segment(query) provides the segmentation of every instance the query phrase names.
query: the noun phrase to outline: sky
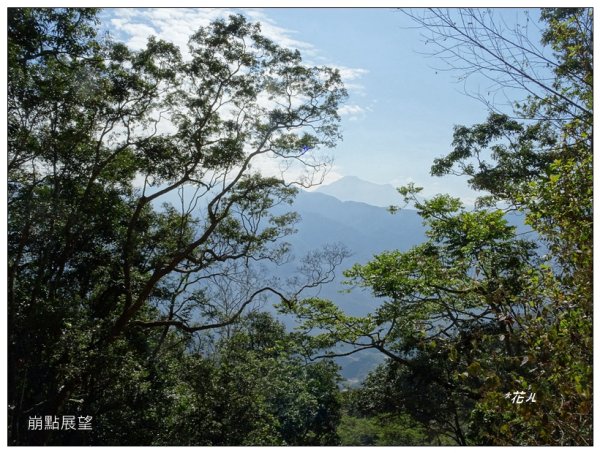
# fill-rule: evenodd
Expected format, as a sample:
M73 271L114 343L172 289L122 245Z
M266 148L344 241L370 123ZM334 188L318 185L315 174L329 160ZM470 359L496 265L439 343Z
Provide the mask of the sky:
M312 8L212 9L206 8L184 9L139 9L122 8L104 10L101 14L102 25L116 40L123 41L135 49L143 47L148 37L154 35L185 48L188 37L200 26L204 26L216 18L239 12L262 24L262 31L279 44L300 50L306 63L338 67L350 96L341 108L343 139L332 152L334 163L326 178L325 184L345 176L356 176L369 182L399 186L411 182L424 187L424 194L449 193L471 203L477 195L468 189L465 177L432 178L428 174L434 158L447 154L451 149L453 126L484 122L488 112L484 104L464 94L464 84L457 81L457 73L439 70L440 60L423 54L424 39L412 20L398 9L378 8ZM515 11L505 10L504 15L513 16Z

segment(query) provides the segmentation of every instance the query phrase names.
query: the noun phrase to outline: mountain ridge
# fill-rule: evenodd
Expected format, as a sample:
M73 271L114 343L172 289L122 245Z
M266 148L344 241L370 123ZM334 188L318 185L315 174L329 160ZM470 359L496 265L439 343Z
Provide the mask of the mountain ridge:
M398 204L401 200L400 196L394 187L390 184L379 184L366 181L356 176L345 176L327 185L323 185L312 191L315 193L323 193L334 197L342 201L352 201L365 203L373 206L382 207Z

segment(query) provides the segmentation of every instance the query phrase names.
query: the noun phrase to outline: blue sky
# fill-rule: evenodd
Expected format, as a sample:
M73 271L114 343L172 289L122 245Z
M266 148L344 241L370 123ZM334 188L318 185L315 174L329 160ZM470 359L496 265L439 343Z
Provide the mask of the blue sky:
M397 9L341 8L312 9L308 8L266 8L261 9L106 9L101 15L103 24L116 39L124 41L133 47L142 47L150 34L184 46L190 33L217 17L239 12L263 24L263 32L280 44L300 49L305 60L314 64L334 65L340 69L350 95L341 112L344 139L333 152L335 160L326 182L345 176L353 175L372 182L397 186L411 181L425 187L425 194L450 193L470 202L476 197L468 188L464 177L433 178L428 175L433 158L446 154L450 150L453 126L457 124L467 125L485 120L488 111L482 103L464 94L463 84L456 81L457 74L438 70L440 61L419 53L425 49L420 32L410 18ZM514 18L514 11L505 10L504 15Z

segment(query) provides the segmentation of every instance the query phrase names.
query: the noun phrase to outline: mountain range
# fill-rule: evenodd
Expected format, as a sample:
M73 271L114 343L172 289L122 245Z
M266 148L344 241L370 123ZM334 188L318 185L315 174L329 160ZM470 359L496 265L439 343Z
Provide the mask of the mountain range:
M348 315L363 316L372 311L380 302L368 290L354 289L347 291L348 286L343 284L342 271L356 263L365 264L375 255L387 250L405 251L426 240L425 228L416 210L403 209L392 215L385 207L400 203L401 197L391 185L381 185L363 181L356 177L346 177L311 192L303 191L298 194L292 207L301 217L297 233L285 239L291 244L294 255L299 258L311 250L319 249L327 244L343 243L353 254L342 263L334 281L321 287L318 292L319 297L332 300ZM350 356L340 358L336 361L342 366L342 375L350 384L359 382L385 357L373 350L365 350ZM525 226L520 215L512 213L507 216L508 222L516 226L518 231L524 238L529 228ZM294 272L294 262L274 271L282 275L289 275ZM293 328L295 320L282 318L288 328Z
M368 291L355 288L348 293L348 286L343 284L344 277L342 272L356 263L365 264L377 254L387 250L407 250L425 240L425 229L416 211L407 209L391 214L384 206L398 203L400 196L391 185L379 185L363 181L355 177L347 177L311 192L303 191L298 194L291 208L302 217L295 234L286 238L291 245L296 261L272 270L280 276L285 277L292 275L299 259L311 250L317 250L328 244L340 243L346 246L352 255L341 264L334 280L315 291L319 297L332 300L348 315L363 316L374 310L380 302ZM364 350L350 356L338 358L337 362L342 368L342 376L349 384L355 384L363 380L372 369L384 360L384 356L373 350ZM296 320L286 317L279 317L290 330L294 327Z
M387 250L405 251L426 240L425 228L416 210L403 209L392 215L385 207L401 203L401 197L391 185L374 184L355 177L345 177L313 191L299 191L292 206L286 206L284 211L295 210L301 219L296 226L297 232L284 239L291 245L292 260L283 265L270 265L263 270L267 277L275 277L283 281L297 274L297 267L301 258L311 251L317 251L329 244L343 244L352 254L336 270L336 276L333 281L303 296L316 296L334 301L346 314L353 316L363 316L373 311L381 303L367 289L353 288L350 292L344 282L343 271L357 263L366 264L377 254ZM365 350L350 356L340 358L336 361L342 366L342 376L350 383L360 382L384 357L375 350ZM276 315L290 330L298 324L293 317ZM514 216L508 217L521 233L525 230L522 219ZM274 308L267 306L263 308L276 314ZM284 209L281 205L273 211Z
M373 206L386 207L399 204L401 200L400 196L395 188L390 184L377 184L365 181L355 176L346 176L327 185L321 186L314 191L320 193L332 196L341 201L350 201L366 203Z

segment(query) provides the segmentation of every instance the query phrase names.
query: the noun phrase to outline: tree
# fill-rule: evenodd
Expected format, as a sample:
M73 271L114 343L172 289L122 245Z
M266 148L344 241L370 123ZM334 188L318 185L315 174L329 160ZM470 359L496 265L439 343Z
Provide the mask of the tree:
M442 194L428 201L418 198L419 188L411 185L398 191L415 206L428 228L428 241L406 252L384 252L365 265L356 265L346 273L352 284L367 287L385 300L373 314L363 318L348 317L330 301L307 299L297 311L307 332L317 328L326 333L315 336L308 346L326 356L336 355L331 346L339 342L353 347L347 354L372 347L387 355L397 370L387 379L409 381L424 361L430 365L430 372L422 375L427 387L436 391L427 395L427 401L441 414L460 400L455 422L448 433L458 444L591 444L592 440L592 188L592 12L588 9L546 9L540 14L544 27L540 43L553 51L552 57L538 49L519 27L512 36L490 10L427 10L421 17L410 13L425 30L436 52L466 77L476 72L488 77L514 99L516 89L525 90L525 97L511 102L512 113L503 113L494 105L486 122L469 127L456 126L452 152L433 162L432 174L440 176L452 173L466 175L473 189L485 191L474 210L466 210L458 200ZM519 236L504 217L505 211L519 211L546 251ZM537 393L537 404L513 405L505 394L516 390ZM440 400L432 397L440 394L439 386L446 392ZM412 406L410 400L398 411Z
M187 356L181 369L185 388L178 392L174 410L170 411L168 421L160 432L156 444L221 445L335 445L339 442L336 433L340 409L337 386L339 377L337 365L326 361L306 365L297 353L294 335L285 333L284 326L266 313L253 313L235 325L235 330L229 338L223 338L217 342L215 353L207 357Z
M592 322L592 259L593 191L592 178L593 122L593 17L592 9L578 8L543 9L540 19L547 24L541 35L541 44L551 49L552 56L544 55L518 32L508 38L490 18L468 11L460 17L473 19L478 27L466 27L447 20L448 15L436 11L432 14L452 36L470 36L467 47L472 54L491 55L491 64L484 66L473 60L473 69L485 72L490 67L514 81L529 94L525 101L514 103L514 115L522 120L511 119L505 114L491 114L486 123L469 128L460 127L455 130L454 149L449 155L437 161L432 169L433 174L444 175L457 168L469 176L472 187L489 191L493 198L518 208L549 249L547 264L531 272L526 298L542 307L541 313L530 320L521 316L521 339L528 360L537 364L529 365L543 375L535 383L544 393L544 400L535 411L504 418L500 424L497 417L489 418L488 432L481 437L487 441L555 444L591 444ZM489 397L495 403L483 404L487 417L498 408L499 394ZM421 24L441 37L440 30L425 20ZM436 38L443 52L452 50ZM551 76L543 79L540 66ZM516 423L530 430L515 430ZM556 404L556 395L560 395L564 403ZM483 160L484 152L492 158L488 161ZM484 33L490 40L482 39L478 33ZM453 54L464 62L463 54Z
M564 8L541 10L539 21L548 25L539 34L540 42L536 44L531 36L534 22L529 11L523 11L524 22L509 26L504 19L495 17L493 9L459 9L455 10L429 9L423 14L406 13L425 31L426 44L434 48L432 53L446 63L446 69L459 72L461 80L476 77L491 82L486 95L476 94L492 110L486 122L472 127L456 126L452 151L447 156L434 160L432 175L442 176L450 173L468 176L470 184L476 189L490 192L496 199L520 205L520 198L529 191L528 185L536 180L557 158L576 157L576 147L590 148L593 119L592 89L593 85L592 13L590 9ZM506 103L494 102L493 96L500 93L507 99Z
M375 296L384 299L378 308L366 317L348 317L331 300L307 299L295 312L302 322L307 335L317 329L320 333L307 340L307 350L328 349L324 356L339 355L330 348L339 343L351 347L349 354L369 347L379 350L393 362L388 378L405 386L407 390L395 389L398 410L412 407L413 414L426 425L436 421L436 432L455 439L458 445L467 445L466 414L482 396L487 387L501 377L496 369L484 372L486 362L494 364L497 353L487 355L489 346L512 357L522 353L515 336L516 327L508 320L519 319L519 313L528 314L538 309L520 300L527 288L525 276L535 263L535 244L528 240L516 238L514 226L508 224L501 210L466 210L458 199L443 195L421 202L416 196L421 189L412 186L401 189L406 199L414 204L428 229L428 241L405 252L384 252L365 265L355 265L344 273L352 285L369 288ZM501 335L503 340L493 341Z
M344 445L443 445L457 443L458 440L444 437L444 433L449 432L453 434L457 432L456 427L448 429L454 422L455 416L450 410L441 410L437 400L444 397L445 389L438 386L439 392L431 391L427 386L438 385L423 377L434 367L426 360L421 361L423 366L410 370L389 359L371 372L358 388L348 389L343 393L345 413L338 429ZM431 399L437 394L437 398Z
M8 190L9 437L11 443L51 443L59 440L59 432L27 433L27 416L76 411L79 400L87 403L111 375L129 379L120 370L128 368L125 352L142 346L131 366L136 368L160 353L173 327L190 334L224 326L237 320L247 307L269 294L285 295L257 275L254 263L282 260L288 248L280 239L293 230L295 214L273 215L270 208L291 201L297 186L311 184L310 176L327 164L318 155L320 149L333 146L339 137L337 107L346 95L337 70L304 65L298 52L280 47L262 35L259 27L238 16L216 21L190 37L188 58L174 45L152 38L140 52L96 35L96 9L10 9L8 33ZM306 171L296 181L259 173L260 159L272 159L286 169L295 164ZM216 311L209 282L217 280L230 289L244 288Z

